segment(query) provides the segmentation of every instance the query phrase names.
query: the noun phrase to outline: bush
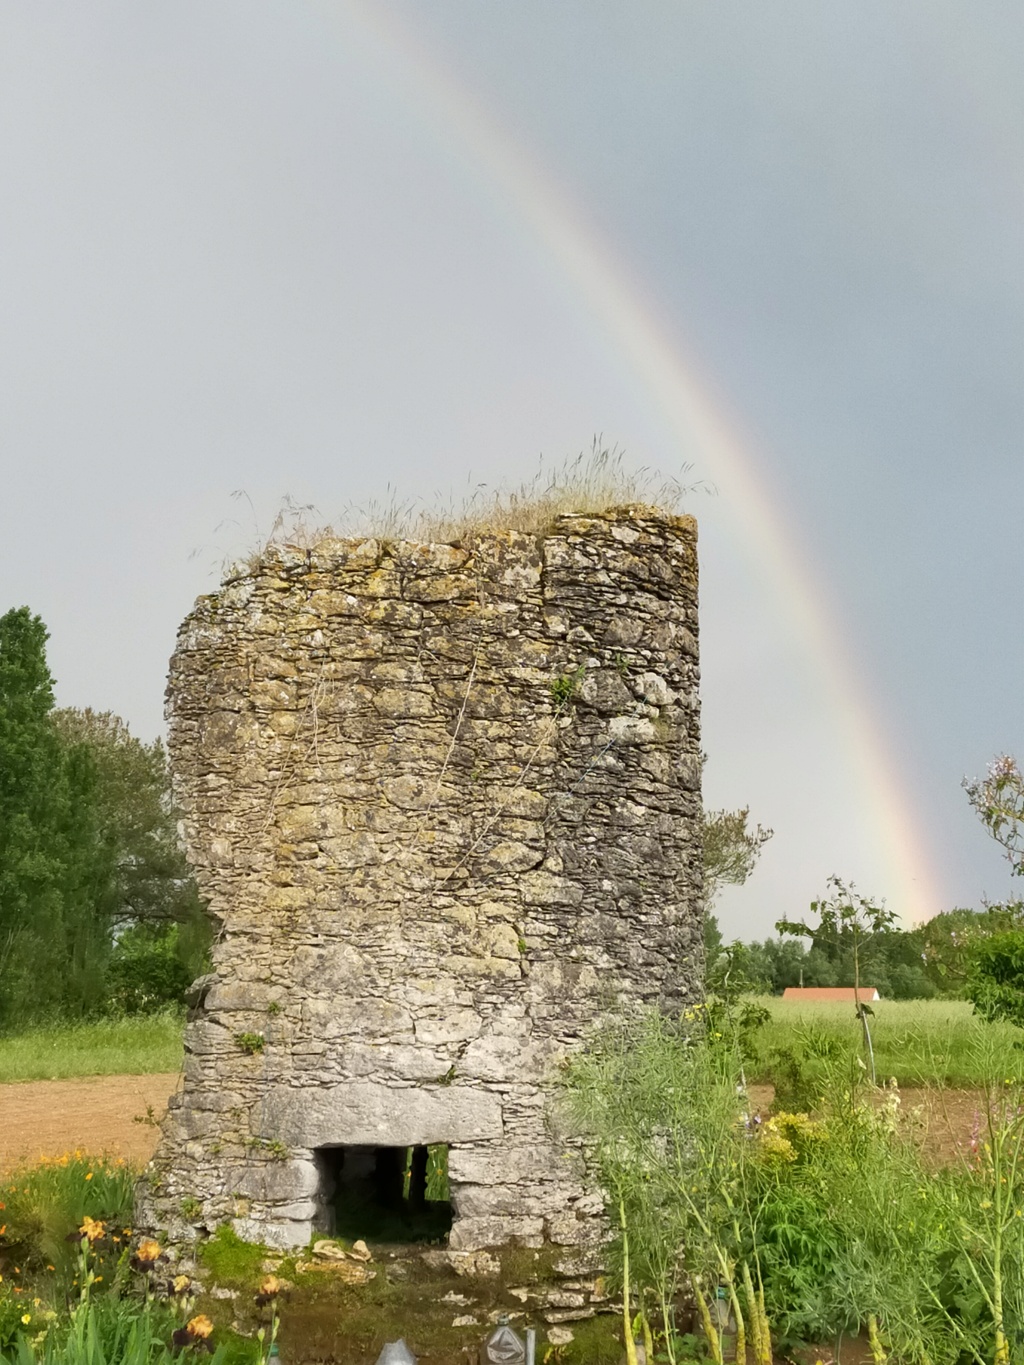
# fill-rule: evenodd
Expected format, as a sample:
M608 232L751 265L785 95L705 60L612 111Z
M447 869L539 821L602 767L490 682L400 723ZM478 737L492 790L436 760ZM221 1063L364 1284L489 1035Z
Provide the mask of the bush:
M987 1020L1002 1020L1024 1028L1024 930L1008 930L975 943L970 952L966 993L977 1013Z
M194 975L193 967L182 955L178 925L158 930L140 926L128 930L118 939L111 956L107 977L109 1003L115 1012L131 1015L154 1012L170 1006L182 1006Z

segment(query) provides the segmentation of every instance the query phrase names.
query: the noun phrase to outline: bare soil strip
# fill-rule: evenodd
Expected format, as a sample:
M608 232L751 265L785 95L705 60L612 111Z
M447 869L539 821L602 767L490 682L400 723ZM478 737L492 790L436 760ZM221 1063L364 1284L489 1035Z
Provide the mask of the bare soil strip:
M144 1165L153 1153L160 1132L155 1125L165 1114L168 1098L178 1086L178 1072L143 1075L115 1075L0 1085L0 1170L32 1162L43 1156L56 1156L79 1149L90 1154L107 1154L126 1158L134 1165Z
M178 1072L143 1075L117 1075L0 1085L0 1170L78 1149L88 1153L122 1156L136 1165L144 1165L153 1154L159 1134L157 1124L165 1114L168 1097L179 1086ZM985 1094L977 1090L907 1089L901 1092L903 1116L914 1125L927 1155L938 1164L970 1154L970 1145L983 1123ZM750 1086L750 1098L754 1110L767 1114L774 1093L771 1086Z
M941 1165L957 1160L972 1159L972 1146L985 1137L986 1093L980 1089L907 1088L899 1090L901 1123L915 1136L930 1164ZM774 1096L774 1087L770 1085L751 1085L748 1090L751 1108L767 1118ZM884 1103L886 1091L875 1091L877 1103Z

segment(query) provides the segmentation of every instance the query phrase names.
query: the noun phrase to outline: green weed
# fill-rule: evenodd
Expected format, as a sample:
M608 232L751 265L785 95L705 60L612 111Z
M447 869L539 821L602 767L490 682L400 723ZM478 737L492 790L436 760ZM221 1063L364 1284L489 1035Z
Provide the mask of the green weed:
M566 1365L618 1365L623 1353L622 1335L621 1328L616 1319L608 1315L601 1315L592 1319L571 1323L574 1340L561 1350L558 1359ZM548 1365L553 1365L553 1357Z
M903 1117L899 1090L867 1085L856 1017L849 1020L849 1048L816 1023L795 1034L784 1052L792 1091L814 1096L812 1113L780 1111L764 1122L747 1110L740 1081L740 1052L725 1042L690 1037L654 1016L625 1023L597 1038L565 1071L570 1111L598 1163L610 1223L618 1230L611 1261L620 1287L623 1324L649 1344L658 1335L671 1361L679 1359L675 1306L686 1289L697 1306L712 1361L724 1365L726 1346L714 1300L723 1298L734 1326L736 1360L750 1347L757 1365L770 1365L774 1348L864 1333L875 1365L891 1359L913 1365L1008 1365L1017 1358L1024 1306L1024 1090L1008 1076L995 1080L1000 1045L980 1039L974 1061L987 1082L975 1145L963 1158L936 1170L922 1152L913 1116Z
M223 1286L240 1289L253 1288L260 1278L262 1262L268 1254L266 1249L260 1245L243 1241L229 1224L223 1224L217 1228L213 1236L202 1244L199 1251L199 1258L210 1271L216 1283Z
M574 699L580 688L586 670L585 665L581 665L575 669L552 680L548 687L553 701L558 709L564 709Z

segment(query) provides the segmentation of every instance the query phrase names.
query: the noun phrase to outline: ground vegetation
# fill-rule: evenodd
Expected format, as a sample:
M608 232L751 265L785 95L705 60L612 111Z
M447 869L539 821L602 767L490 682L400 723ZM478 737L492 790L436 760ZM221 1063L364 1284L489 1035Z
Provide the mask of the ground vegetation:
M807 1344L857 1337L875 1365L891 1359L929 1365L1007 1365L1024 1311L1024 1124L1020 1085L1011 1077L991 1077L979 1102L978 1129L971 1149L944 1165L931 1165L916 1138L914 1116L904 1114L898 1087L871 1087L862 1068L843 1056L826 1057L798 1109L779 1102L767 1116L754 1110L745 1086L742 1051L726 1027L704 1028L699 1013L682 1025L653 1016L606 1030L567 1070L567 1108L598 1160L615 1240L615 1267L626 1339L650 1343L656 1356L675 1362L692 1355L686 1329L699 1331L711 1360L752 1359L760 1365Z

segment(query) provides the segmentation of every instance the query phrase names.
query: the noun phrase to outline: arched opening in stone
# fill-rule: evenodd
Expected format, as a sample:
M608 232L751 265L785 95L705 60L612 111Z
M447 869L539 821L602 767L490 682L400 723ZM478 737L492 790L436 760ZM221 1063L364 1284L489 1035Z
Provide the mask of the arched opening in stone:
M326 1146L316 1149L315 1156L320 1175L319 1198L322 1212L320 1221L324 1231L347 1240L361 1239L378 1243L438 1242L445 1241L452 1225L452 1206L449 1197L446 1144L410 1147L384 1146Z

